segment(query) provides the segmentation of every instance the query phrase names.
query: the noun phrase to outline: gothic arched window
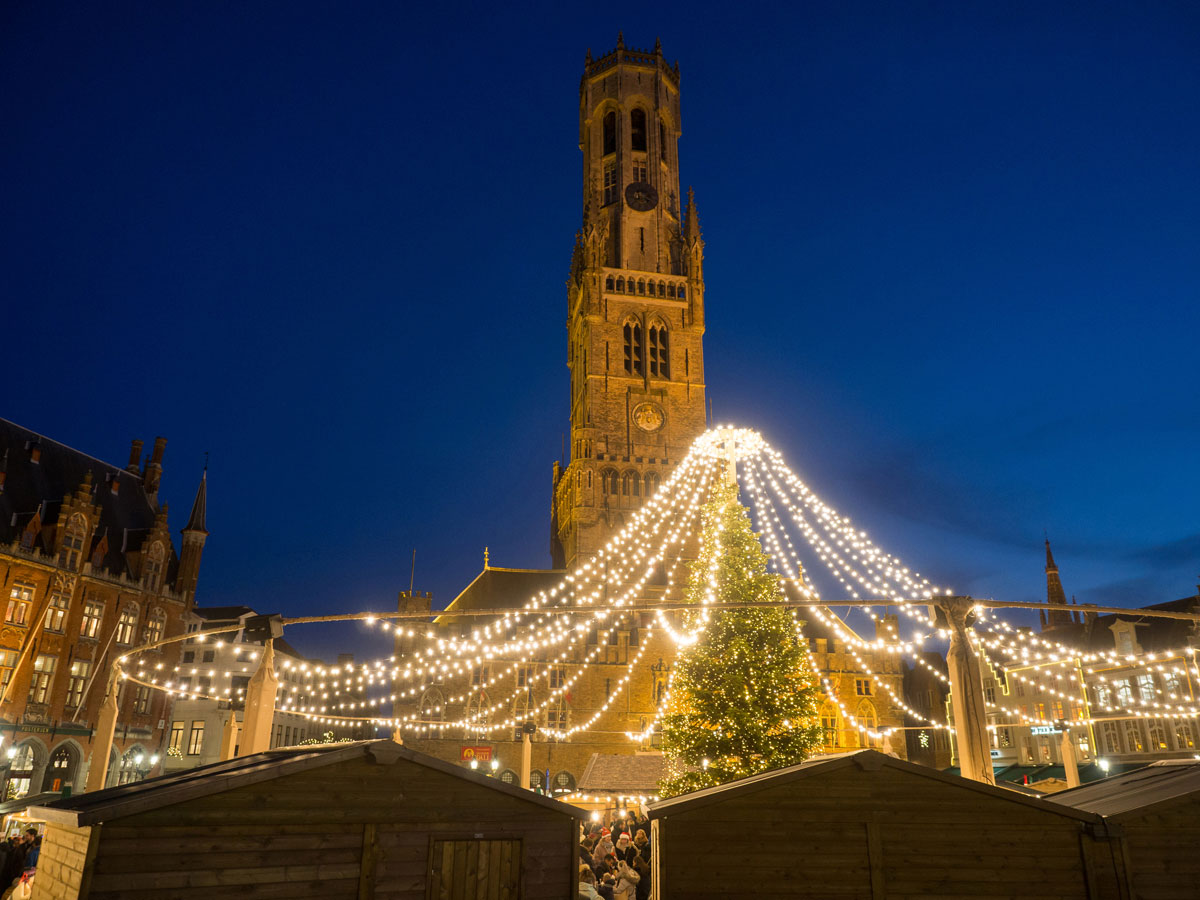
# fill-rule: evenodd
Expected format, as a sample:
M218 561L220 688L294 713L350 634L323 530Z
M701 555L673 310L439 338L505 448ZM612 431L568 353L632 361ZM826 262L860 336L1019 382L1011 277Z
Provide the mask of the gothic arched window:
M619 476L615 469L606 469L601 472L601 485L602 489L605 494L615 495L619 494Z
M60 567L73 571L77 569L79 564L87 528L85 517L77 512L71 516L64 530L63 540L59 552L57 563Z
M137 605L128 605L121 611L116 630L115 639L118 644L127 645L132 643L138 615Z
M668 332L666 326L660 322L650 326L648 334L648 352L651 376L670 378L669 359Z
M870 701L864 700L859 703L856 714L859 726L872 732L877 731L878 723L875 708ZM877 745L878 739L865 731L860 733L860 742L866 746L873 747Z
M633 321L628 321L624 327L624 369L627 374L644 375L644 357L643 338L641 325Z
M620 293L624 293L625 289L625 281L623 277L618 277L616 283L616 291Z
M676 294L676 289L674 284L667 284L667 296L670 298L675 298Z
M658 474L654 472L648 472L645 478L645 492L646 496L652 496L654 492L658 489L660 482L660 478Z
M611 111L605 114L603 121L603 155L608 155L616 152L616 132L617 118L615 112Z
M631 149L636 152L647 152L647 124L645 111L636 107L630 114L631 136Z
M634 486L638 481L636 473L632 472L626 472L622 480L621 492L622 496L631 496Z
M840 724L837 709L830 703L824 703L820 714L823 733L824 747L831 748L840 746Z
M606 277L606 289L610 291L614 290L614 277L610 275Z

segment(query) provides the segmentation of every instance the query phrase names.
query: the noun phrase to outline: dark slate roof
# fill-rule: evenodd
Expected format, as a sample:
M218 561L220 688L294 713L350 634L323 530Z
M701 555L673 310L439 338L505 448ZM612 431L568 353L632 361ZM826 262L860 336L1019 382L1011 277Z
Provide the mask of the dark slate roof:
M774 785L804 778L818 776L853 766L866 771L893 768L983 794L998 800L1033 806L1043 811L1095 823L1100 821L1099 816L1062 805L1049 805L1044 801L1004 787L998 787L951 775L869 749L845 753L817 756L795 766L770 771L722 785L655 802L649 805L649 817L653 819L677 813L687 809L705 807L722 801L768 789Z
M1157 610L1175 612L1200 612L1200 596L1193 595L1182 599L1132 609L1122 613L1097 615L1093 622L1058 626L1046 629L1043 633L1062 643L1090 652L1111 652L1114 648L1114 639L1111 627L1118 619L1136 623L1136 639L1145 652L1158 652L1187 646L1193 625L1188 620L1155 618L1139 615L1139 610ZM1071 606L1071 611L1087 612L1087 605Z
M1089 784L1056 793L1047 798L1054 802L1108 817L1139 813L1148 807L1189 796L1200 798L1200 760L1160 760L1144 767Z
M244 606L228 606L226 607L196 607L191 612L208 623L213 624L224 622L236 622L243 616L256 614L252 608Z
M365 758L383 765L392 764L401 759L475 783L483 789L498 791L515 798L576 819L586 818L587 813L561 802L415 751L387 739L283 748L249 755L143 781L72 796L32 809L31 814L48 821L79 827L112 820L350 760ZM323 798L315 797L314 806L323 803Z
M660 753L631 755L627 754L593 754L577 784L580 791L619 794L653 795L658 793L658 782L663 778L664 760Z
M137 551L154 525L157 511L147 497L141 476L77 450L4 419L0 419L0 468L6 475L0 495L0 543L10 543L18 539L35 512L41 509L43 526L55 525L64 497L75 492L90 471L92 478L92 501L101 507L100 522L94 533L94 541L107 535L108 549L103 561L104 568L115 574L133 575L126 561L125 551ZM166 580L173 582L178 563L175 547L171 546ZM30 455L35 446L40 452L40 460L35 464ZM114 495L111 489L112 479L119 479L118 493ZM34 548L43 551L47 550L39 536ZM90 559L90 546L84 559Z
M486 567L446 608L450 610L480 610L521 607L540 592L554 587L560 583L566 573L562 570L517 569ZM467 628L481 620L475 619L455 619L449 618L445 621L454 624L461 623Z

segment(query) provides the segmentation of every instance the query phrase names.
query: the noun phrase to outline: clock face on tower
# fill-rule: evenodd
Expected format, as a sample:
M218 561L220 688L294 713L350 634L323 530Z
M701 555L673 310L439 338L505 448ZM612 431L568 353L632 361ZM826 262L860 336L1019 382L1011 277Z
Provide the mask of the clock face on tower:
M628 185L625 192L625 198L628 205L633 209L639 211L649 211L657 205L658 196L654 187L648 183L638 181Z

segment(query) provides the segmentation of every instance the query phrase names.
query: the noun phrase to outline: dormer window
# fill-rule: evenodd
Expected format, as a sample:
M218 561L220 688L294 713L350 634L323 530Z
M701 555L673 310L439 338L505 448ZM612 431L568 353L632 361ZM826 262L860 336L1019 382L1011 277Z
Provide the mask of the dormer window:
M59 567L74 571L78 568L82 553L87 528L85 518L77 513L71 516L65 528L62 543L60 547L57 563Z
M165 553L161 543L155 542L150 547L146 555L143 566L142 581L143 587L151 592L159 589Z

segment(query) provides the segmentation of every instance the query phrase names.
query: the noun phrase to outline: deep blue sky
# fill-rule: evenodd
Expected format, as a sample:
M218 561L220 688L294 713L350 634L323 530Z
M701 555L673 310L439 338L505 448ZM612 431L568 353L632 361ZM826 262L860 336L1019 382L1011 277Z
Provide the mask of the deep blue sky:
M297 614L390 607L417 548L417 584L446 603L478 572L485 544L497 566L547 566L550 471L568 423L564 283L580 211L577 91L585 50L609 51L622 27L630 46L662 45L683 71L682 179L695 187L707 245L707 378L717 420L759 428L819 493L912 566L963 592L1008 599L1044 598L1042 542L1049 532L1068 593L1096 603L1151 604L1192 594L1200 568L1200 396L1196 346L1200 328L1200 13L1194 4L633 4L449 7L432 4L72 4L8 2L0 13L0 162L4 175L0 278L8 375L0 415L121 464L131 437L168 436L164 490L179 528L210 450L209 537L199 598ZM354 639L290 633L302 648Z

